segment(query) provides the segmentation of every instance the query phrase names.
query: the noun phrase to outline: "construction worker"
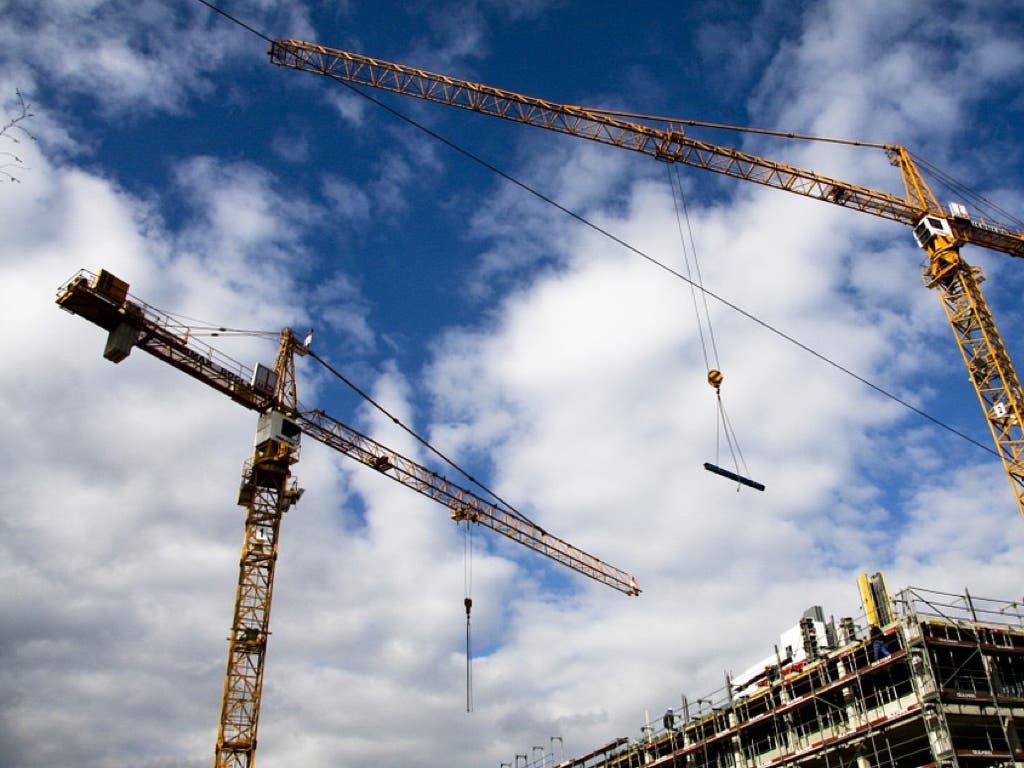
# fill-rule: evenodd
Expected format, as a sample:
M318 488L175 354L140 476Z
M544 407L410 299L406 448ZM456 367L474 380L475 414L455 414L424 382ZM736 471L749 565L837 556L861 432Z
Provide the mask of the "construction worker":
M669 731L674 729L674 725L675 717L672 708L668 708L665 713L663 717L663 725L665 729Z
M873 660L877 661L885 657L892 655L886 645L885 638L879 627L874 624L870 625L869 635L872 645Z

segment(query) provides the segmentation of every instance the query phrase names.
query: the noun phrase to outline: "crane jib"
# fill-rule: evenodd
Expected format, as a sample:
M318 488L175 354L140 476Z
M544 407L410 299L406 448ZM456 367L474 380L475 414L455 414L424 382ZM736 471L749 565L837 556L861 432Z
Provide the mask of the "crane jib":
M890 163L899 169L906 195L901 197L688 136L681 128L696 121L647 118L669 129L624 119L629 114L563 104L299 40L274 40L268 52L272 64L363 85L644 153L663 161L679 163L841 206L917 228L922 219L936 217L944 234L927 245L928 258L924 283L940 293L955 339L962 352L1022 515L1024 506L1024 439L1016 436L1024 426L1024 400L1016 384L1017 377L983 295L978 288L981 272L961 260L958 250L965 245L975 245L1017 257L1024 256L1024 232L969 215L962 203L950 203L946 211L931 192L909 151L902 146L847 142L884 149Z
M636 580L627 573L511 514L433 471L403 456L335 419L322 411L317 410L293 414L304 434L345 454L451 509L453 519L483 525L587 576L631 595L640 594Z
M452 510L452 518L479 523L579 573L632 596L640 593L635 577L550 534L534 524L513 515L348 426L320 410L302 410L280 401L273 390L261 382L260 367L254 372L195 339L187 327L128 294L128 285L104 270L95 276L83 270L59 289L57 303L66 310L84 317L109 331L105 357L119 363L136 346L260 414L262 420L281 411L279 421L285 433L290 423L312 438L386 475ZM292 332L285 330L278 356L286 369L294 368L290 360L298 347ZM297 433L283 439L297 447ZM268 426L267 434L278 434Z
M644 153L668 162L676 162L857 210L913 227L925 213L945 215L928 190L905 149L890 146L914 194L903 197L827 176L725 146L697 140L679 129L686 121L665 121L678 127L667 129L622 119L608 112L555 102L322 45L299 40L274 40L267 53L273 64L505 119ZM963 244L974 244L1016 256L1024 256L1024 234L977 219L958 229Z

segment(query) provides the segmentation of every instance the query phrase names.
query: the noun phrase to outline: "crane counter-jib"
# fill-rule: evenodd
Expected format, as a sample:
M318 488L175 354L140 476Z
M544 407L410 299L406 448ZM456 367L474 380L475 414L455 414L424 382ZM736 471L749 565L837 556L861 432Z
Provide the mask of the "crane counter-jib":
M82 317L110 332L103 356L116 363L127 357L133 347L138 347L219 391L251 410L264 411L272 405L272 398L253 385L251 369L195 338L186 326L127 293L128 285L103 269L96 275L82 269L58 290L57 304L67 311Z

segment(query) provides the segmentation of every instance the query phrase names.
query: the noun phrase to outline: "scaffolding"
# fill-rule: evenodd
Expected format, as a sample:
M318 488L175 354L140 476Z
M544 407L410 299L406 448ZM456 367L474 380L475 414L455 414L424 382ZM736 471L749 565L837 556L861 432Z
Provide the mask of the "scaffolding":
M619 738L586 755L557 763L557 768L934 768L1024 768L1024 604L907 587L894 597L891 621L881 627L885 650L876 651L865 626L848 617L827 623L829 642L817 643L813 621L806 616L800 623L804 639L803 661L787 664L776 649L777 664L768 664L754 682L739 688L727 675L724 689L691 703L683 696L681 711L669 713L659 726L644 724L639 739Z

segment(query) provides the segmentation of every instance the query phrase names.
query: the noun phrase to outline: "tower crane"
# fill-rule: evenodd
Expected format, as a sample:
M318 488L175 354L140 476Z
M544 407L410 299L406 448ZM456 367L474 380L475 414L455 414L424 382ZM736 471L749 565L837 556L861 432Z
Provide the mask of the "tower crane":
M253 455L244 465L238 503L247 509L215 757L215 768L251 768L254 760L279 532L282 517L303 495L289 469L298 461L300 435L305 435L377 471L448 508L454 521L485 526L563 565L629 596L641 592L635 578L553 535L523 517L494 504L348 426L319 409L306 409L297 400L295 358L310 352L289 328L281 332L275 364L251 370L196 339L188 327L130 295L128 284L105 270L96 275L83 270L58 290L57 305L109 331L103 357L119 363L136 347L167 363L259 414Z
M972 215L962 203L940 205L905 146L871 145L884 148L890 161L901 173L905 194L901 197L688 136L683 129L696 121L652 119L654 126L633 115L563 104L300 40L274 39L268 53L273 64L475 112L643 153L662 161L683 164L837 205L907 225L927 256L923 276L925 285L937 291L985 416L1020 511L1024 516L1024 392L980 286L984 278L980 268L969 265L960 255L962 245L975 245L1015 257L1024 257L1024 232Z

